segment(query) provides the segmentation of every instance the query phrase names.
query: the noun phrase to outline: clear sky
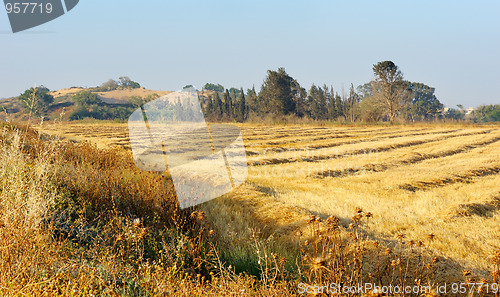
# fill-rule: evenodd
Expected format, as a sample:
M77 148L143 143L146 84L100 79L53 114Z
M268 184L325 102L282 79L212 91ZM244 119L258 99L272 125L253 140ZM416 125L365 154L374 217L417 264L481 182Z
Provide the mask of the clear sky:
M18 95L28 87L42 84L53 90L73 86L96 86L110 78L126 75L150 89L165 90L178 90L188 83L200 88L207 82L219 83L227 87L260 88L267 70L282 67L304 87L308 90L312 83L332 85L338 92L343 85L347 91L351 83L357 86L373 79L372 65L382 60L392 60L401 68L407 80L421 82L436 88L437 98L450 107L500 103L500 96L496 89L500 84L500 1L409 1L339 1L249 0L175 1L81 0L74 9L58 19L27 31L12 34L5 9L0 10L0 98Z

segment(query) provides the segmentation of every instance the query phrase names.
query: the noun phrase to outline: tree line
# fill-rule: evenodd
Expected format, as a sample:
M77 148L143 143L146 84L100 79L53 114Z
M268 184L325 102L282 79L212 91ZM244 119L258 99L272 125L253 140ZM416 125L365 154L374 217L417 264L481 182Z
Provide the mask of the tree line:
M205 118L210 121L258 121L264 118L290 117L303 118L318 121L353 122L377 122L384 121L392 123L399 121L406 122L431 121L440 119L463 120L478 122L500 121L500 105L482 105L468 115L462 105L458 105L459 109L448 109L445 113L443 104L435 97L435 88L420 82L412 82L405 80L402 71L391 61L383 61L373 65L374 80L356 87L351 83L348 90L336 90L331 86L314 84L307 90L302 86L282 68L275 70L268 70L259 92L253 87L244 92L243 88L224 88L221 84L211 83L205 84L200 95L200 100ZM155 94L145 97L130 97L128 104L119 105L110 105L103 102L93 92L118 89L131 89L140 87L140 84L125 76L116 81L111 79L97 87L88 89L73 96L74 107L70 119L75 120L87 117L99 119L113 119L126 120L133 111L146 103L159 97ZM27 89L18 98L25 110L36 116L45 116L54 99L45 86Z
M293 116L315 120L354 122L362 121L369 122L387 121L392 123L396 121L425 121L447 117L443 112L444 105L435 97L435 89L423 83L406 81L398 66L391 61L384 61L373 65L374 80L355 88L352 83L348 91L343 90L337 91L331 86L324 85L320 86L314 84L307 90L301 86L297 80L292 77L282 67L275 71L269 70L258 94L254 88L247 90L246 95L241 88L239 93L234 92L234 88L223 91L224 87L219 84L207 83L203 89L215 92L206 101L204 106L206 115L213 120L230 120L243 121L249 118L264 117L268 115L275 116Z

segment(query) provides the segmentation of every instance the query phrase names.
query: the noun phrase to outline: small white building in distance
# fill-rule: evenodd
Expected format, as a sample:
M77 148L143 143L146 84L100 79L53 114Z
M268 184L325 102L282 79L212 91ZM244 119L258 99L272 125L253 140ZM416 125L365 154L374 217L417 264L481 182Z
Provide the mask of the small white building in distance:
M470 115L475 109L472 107L470 107L464 110L466 115Z
M470 115L475 109L476 108L470 107L468 108L463 110L464 114L466 115ZM442 111L442 114L447 114L450 109L451 108L445 107L444 107Z

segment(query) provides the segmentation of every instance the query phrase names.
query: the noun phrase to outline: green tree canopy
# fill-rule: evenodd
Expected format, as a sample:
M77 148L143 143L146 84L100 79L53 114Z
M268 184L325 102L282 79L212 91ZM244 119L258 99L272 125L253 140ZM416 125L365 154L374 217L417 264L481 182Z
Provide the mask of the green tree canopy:
M241 90L233 87L229 89L229 92L235 95L240 95L241 91Z
M203 88L203 89L213 91L220 92L224 92L225 88L221 85L220 84L206 83Z
M121 76L123 77L119 77L119 86L120 86L127 89L134 89L139 88L142 86L137 82L133 81L127 76Z
M411 94L412 102L411 100L410 114L413 120L428 120L436 117L444 107L442 103L438 100L434 94L435 88L430 87L422 83L414 83L410 83Z
M116 81L112 79L109 79L109 80L101 84L97 89L99 91L109 91L118 89L119 85L120 86L119 82Z
M474 116L476 121L479 122L489 122L500 121L500 104L495 104L497 105L483 105L479 106L475 111L474 109L473 116Z
M50 90L43 86L32 88L25 90L18 98L22 106L28 110L36 116L40 116L46 112L49 106L53 101L54 99L52 95L48 94Z
M81 91L73 96L73 99L75 103L79 106L83 106L84 107L93 105L97 105L102 103L102 100L95 94L89 91Z
M287 74L284 68L280 68L276 71L268 70L268 74L261 88L261 92L259 93L260 101L263 106L260 108L276 115L285 115L295 111L295 105L293 93L293 89L295 80Z

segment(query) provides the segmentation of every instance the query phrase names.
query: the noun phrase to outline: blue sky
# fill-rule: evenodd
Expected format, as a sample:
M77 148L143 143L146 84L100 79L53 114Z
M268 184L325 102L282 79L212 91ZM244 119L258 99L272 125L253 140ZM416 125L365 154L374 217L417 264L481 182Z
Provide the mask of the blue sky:
M227 87L260 88L267 70L282 67L304 87L308 89L312 83L332 85L338 91L370 81L373 77L372 65L382 60L392 60L399 66L408 80L421 82L436 88L436 95L448 107L500 103L500 96L496 89L500 84L500 1L324 1L262 0L166 1L106 1L82 0L74 9L58 19L27 31L12 35L5 10L0 10L0 98L17 95L30 86L43 84L53 90L73 86L95 86L111 78L127 75L147 88L162 90L178 90L188 83L200 88L207 82L219 83Z

